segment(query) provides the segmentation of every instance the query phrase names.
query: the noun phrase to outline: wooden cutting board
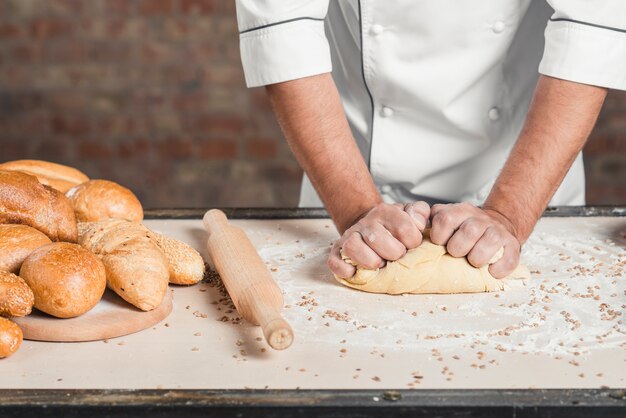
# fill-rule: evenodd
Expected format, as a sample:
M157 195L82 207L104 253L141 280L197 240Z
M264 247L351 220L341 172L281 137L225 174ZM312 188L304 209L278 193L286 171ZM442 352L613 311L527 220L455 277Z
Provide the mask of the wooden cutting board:
M172 290L168 290L162 304L157 308L148 312L141 311L123 300L113 292L107 289L99 303L90 311L78 317L66 319L59 319L33 309L33 313L25 317L11 319L21 327L25 339L30 340L54 342L74 342L103 340L131 334L153 326L167 317L172 310Z

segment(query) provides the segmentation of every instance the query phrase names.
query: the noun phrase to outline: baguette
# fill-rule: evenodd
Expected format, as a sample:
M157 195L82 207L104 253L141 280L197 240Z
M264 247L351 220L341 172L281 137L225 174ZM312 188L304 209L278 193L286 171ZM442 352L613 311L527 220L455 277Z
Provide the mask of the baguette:
M23 335L21 330L17 324L7 319L0 317L0 358L8 357L18 350L23 340Z
M34 302L34 296L33 292L24 280L20 277L8 272L0 270L0 316L7 316L18 317L25 316L31 313Z
M159 247L167 259L169 264L169 282L174 284L183 285L189 285L197 283L203 279L205 270L205 266L204 261L199 253L193 248L184 242L153 232L157 246Z
M38 309L53 316L60 318L69 318L79 316L93 308L100 300L106 288L106 278L105 269L101 261L93 254L84 248L76 244L66 243L51 243L36 250L27 257L20 270L20 275L32 289L35 299L34 306Z
M77 185L90 180L84 173L74 168L67 166L50 162L38 160L17 160L6 162L0 165L0 170L14 171L18 171L35 176L42 184L47 185L63 193L67 192L68 190Z
M71 189L66 194L72 205L78 222L93 222L116 218L139 222L143 220L143 209L141 204L135 195L128 189L114 182L103 180L90 180Z
M79 229L79 243L100 258L105 266L107 282L107 286L129 303L144 311L148 311L156 308L161 304L166 293L168 285L169 273L168 261L155 243L153 233L141 224L119 219L112 219L104 221L87 223L81 223Z
M0 270L2 270L17 274L25 258L33 251L43 245L51 243L51 240L43 233L34 228L26 225L12 224L0 224Z
M17 171L8 171L0 170L0 224L24 224L35 228L47 235L53 241L60 241L77 242L77 225L73 209L69 201L61 192L40 183L36 177Z

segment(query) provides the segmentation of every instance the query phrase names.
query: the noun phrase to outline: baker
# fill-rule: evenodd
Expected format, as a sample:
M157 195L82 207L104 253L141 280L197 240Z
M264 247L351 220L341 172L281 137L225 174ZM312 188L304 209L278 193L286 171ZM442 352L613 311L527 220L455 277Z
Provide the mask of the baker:
M420 244L425 226L430 222L432 242L446 246L449 253L479 267L487 264L502 246L505 255L488 269L493 276L503 278L518 265L520 249L547 205L585 205L582 148L592 130L609 88L626 89L626 3L622 0L475 1L437 0L415 1L329 0L237 0L241 55L247 86L265 86L289 145L305 172L299 204L307 207L325 205L342 236L333 247L327 264L338 277L352 277L356 268L342 260L342 252L357 265L376 269Z

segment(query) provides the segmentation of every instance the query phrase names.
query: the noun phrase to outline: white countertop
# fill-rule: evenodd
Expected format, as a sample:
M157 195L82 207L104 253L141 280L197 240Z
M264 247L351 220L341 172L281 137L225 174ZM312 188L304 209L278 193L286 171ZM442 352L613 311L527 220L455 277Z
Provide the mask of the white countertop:
M626 303L626 218L543 218L523 251L523 260L533 273L530 281L502 292L470 295L419 295L393 296L362 293L337 284L325 265L330 243L338 237L329 220L239 220L233 222L247 231L285 295L284 316L294 329L296 340L288 350L276 353L263 342L260 329L240 320L214 282L188 287L174 287L174 310L170 316L156 327L131 335L107 341L80 343L49 343L26 341L14 356L0 361L0 389L49 388L59 389L142 388L236 389L269 387L273 389L466 388L566 388L623 387L626 374L626 331L624 314ZM189 243L206 255L201 220L146 220L146 226Z

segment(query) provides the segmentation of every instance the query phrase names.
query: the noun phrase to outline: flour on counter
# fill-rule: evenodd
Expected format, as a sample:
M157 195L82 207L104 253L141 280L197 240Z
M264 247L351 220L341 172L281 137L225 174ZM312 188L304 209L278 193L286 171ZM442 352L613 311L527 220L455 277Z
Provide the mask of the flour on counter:
M284 312L294 327L308 339L322 343L348 338L349 344L384 349L437 349L452 352L472 346L490 347L494 350L536 354L584 356L598 346L626 348L626 340L623 314L626 302L626 284L624 277L626 258L624 228L620 231L603 230L603 224L599 218L587 218L577 223L577 229L572 230L563 219L542 219L524 249L522 258L532 272L532 279L510 286L505 292L455 295L406 295L398 296L370 294L344 288L335 282L325 264L331 241L336 238L332 230L322 230L305 242L287 242L283 233L278 243L269 235L257 244L262 258L277 269L273 274L285 294L285 303L290 307ZM315 303L301 303L313 299Z

